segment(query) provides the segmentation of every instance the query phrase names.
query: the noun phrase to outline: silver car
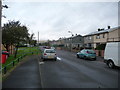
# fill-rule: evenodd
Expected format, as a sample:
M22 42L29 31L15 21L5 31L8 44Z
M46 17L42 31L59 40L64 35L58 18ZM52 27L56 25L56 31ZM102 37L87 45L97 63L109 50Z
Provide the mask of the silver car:
M53 49L44 49L44 50L41 57L43 60L48 59L52 59L56 61L57 60L56 51Z

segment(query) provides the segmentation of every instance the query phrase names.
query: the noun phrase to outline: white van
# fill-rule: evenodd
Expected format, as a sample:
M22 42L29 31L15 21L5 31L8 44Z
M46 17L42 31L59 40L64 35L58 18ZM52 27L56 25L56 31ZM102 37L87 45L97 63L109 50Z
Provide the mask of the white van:
M120 67L120 42L111 42L107 43L105 48L104 57L105 60L103 61L109 66L107 67L114 68L114 66L116 66Z

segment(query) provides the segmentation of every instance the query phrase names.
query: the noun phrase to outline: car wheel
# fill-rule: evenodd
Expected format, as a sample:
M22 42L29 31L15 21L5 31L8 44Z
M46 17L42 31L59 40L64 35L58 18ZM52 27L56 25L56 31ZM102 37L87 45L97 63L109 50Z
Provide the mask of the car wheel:
M79 56L80 59L83 59L81 58L83 57Z
M109 68L114 68L115 65L114 65L113 61L108 61L107 65L108 65Z
M96 58L93 59L96 60Z
M43 61L45 61L45 58L43 58Z
M58 59L56 58L53 60L56 61Z
M86 60L87 59L85 55L84 57L82 58Z
M79 55L77 55L77 58L79 58Z
M43 59L42 55L41 58L42 59Z

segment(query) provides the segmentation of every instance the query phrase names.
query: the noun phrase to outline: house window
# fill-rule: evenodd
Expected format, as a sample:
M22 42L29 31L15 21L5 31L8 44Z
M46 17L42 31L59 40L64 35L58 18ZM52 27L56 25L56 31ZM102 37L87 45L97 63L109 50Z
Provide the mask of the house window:
M79 40L81 41L81 37Z
M91 43L88 43L88 47L91 48L92 44L91 46Z
M100 34L96 35L96 39L100 39L100 35L98 35Z
M87 39L85 40L91 40L92 39L91 36L89 36L85 38Z
M91 40L91 36L90 37L89 35L88 40Z

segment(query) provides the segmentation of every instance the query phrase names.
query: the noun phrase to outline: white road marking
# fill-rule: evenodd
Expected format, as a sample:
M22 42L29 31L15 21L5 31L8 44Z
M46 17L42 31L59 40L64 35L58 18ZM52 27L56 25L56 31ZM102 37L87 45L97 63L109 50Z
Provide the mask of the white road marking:
M61 60L61 58L57 57L57 60Z
M39 62L39 64L44 64L44 62Z

